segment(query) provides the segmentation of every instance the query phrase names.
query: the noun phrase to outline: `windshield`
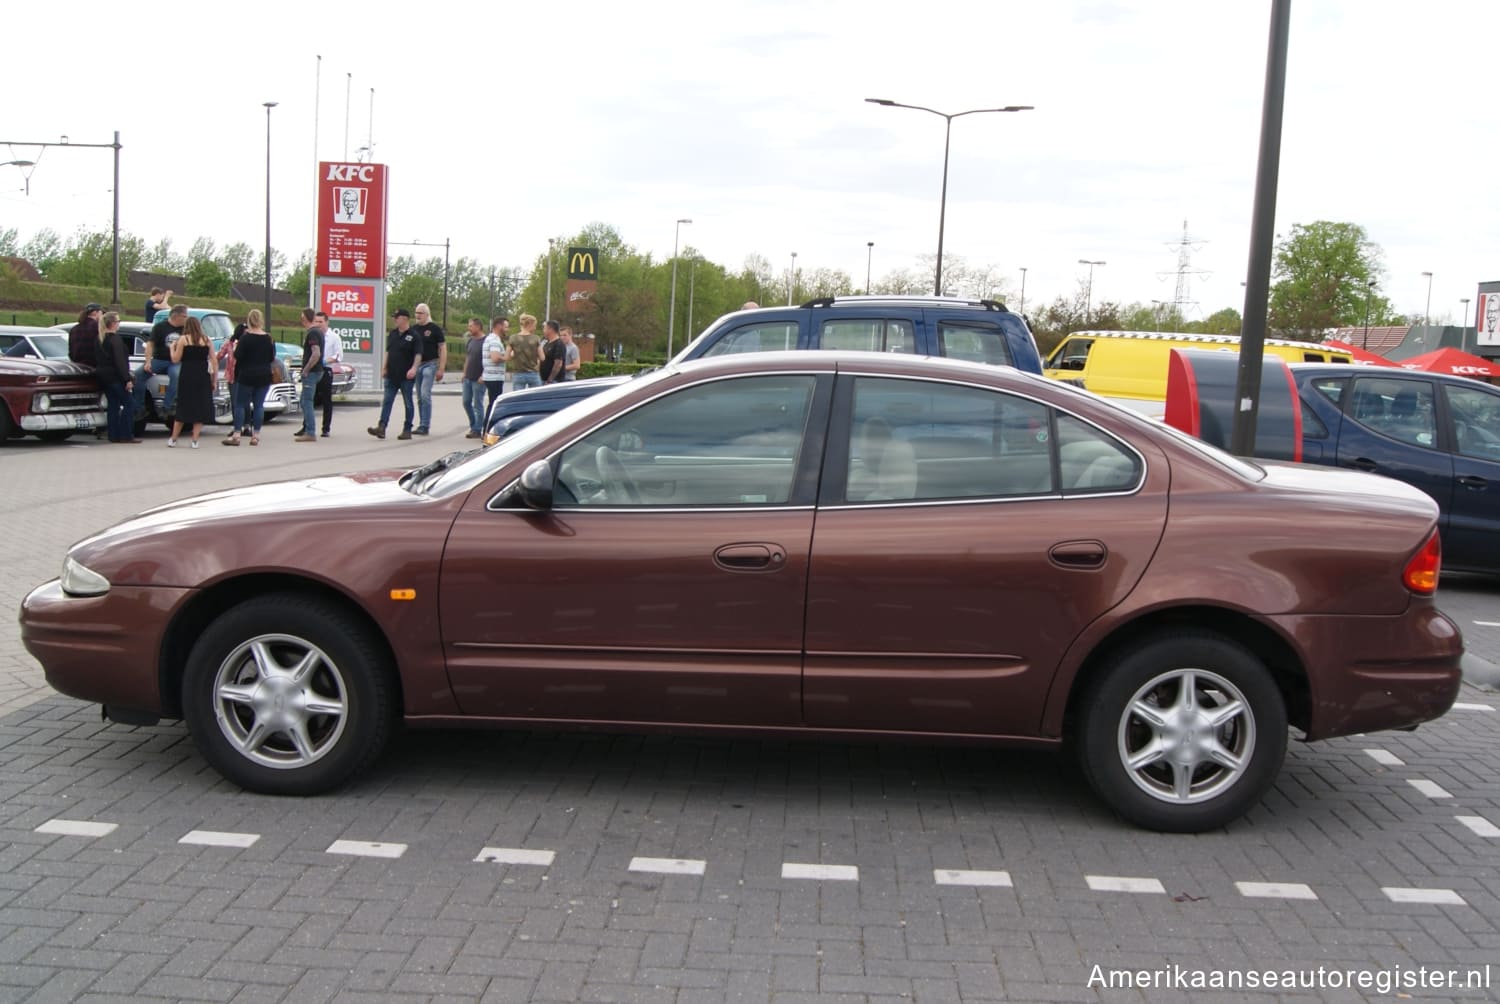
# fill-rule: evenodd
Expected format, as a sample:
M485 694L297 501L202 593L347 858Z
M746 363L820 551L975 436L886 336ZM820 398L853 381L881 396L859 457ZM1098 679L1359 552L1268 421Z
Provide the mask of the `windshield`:
M45 359L58 359L65 360L69 358L67 337L62 335L40 334L30 336L30 340L38 353Z
M206 314L200 320L203 330L213 343L218 344L231 337L234 329L227 314Z
M608 408L613 402L641 385L641 380L630 380L564 408L516 432L499 443L475 453L427 482L422 489L423 494L439 497L447 497L470 489L502 467L534 447L539 442L589 413ZM642 380L654 380L671 370L662 370Z

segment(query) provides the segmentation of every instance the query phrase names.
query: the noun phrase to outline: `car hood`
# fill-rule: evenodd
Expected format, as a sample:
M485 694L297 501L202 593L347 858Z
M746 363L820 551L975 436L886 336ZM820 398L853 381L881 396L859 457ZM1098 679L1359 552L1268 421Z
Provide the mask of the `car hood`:
M51 378L92 378L95 374L94 368L63 360L49 360L30 357L18 357L0 356L0 374L25 377L44 376Z

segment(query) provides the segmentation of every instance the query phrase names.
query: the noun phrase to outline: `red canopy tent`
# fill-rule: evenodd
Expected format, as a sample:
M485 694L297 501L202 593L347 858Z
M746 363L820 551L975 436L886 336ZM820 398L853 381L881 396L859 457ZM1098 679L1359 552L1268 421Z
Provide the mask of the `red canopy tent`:
M1401 361L1402 368L1486 379L1500 376L1500 363L1494 363L1481 357L1449 347L1436 350Z
M1331 350L1349 353L1354 363L1392 367L1399 367L1401 364L1380 355L1342 341L1327 339L1322 343Z

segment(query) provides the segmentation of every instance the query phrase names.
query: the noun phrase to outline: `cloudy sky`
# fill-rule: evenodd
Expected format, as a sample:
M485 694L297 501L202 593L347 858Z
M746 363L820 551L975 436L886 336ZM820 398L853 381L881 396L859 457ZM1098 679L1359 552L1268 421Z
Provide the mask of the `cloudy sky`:
M935 250L944 122L930 114L865 104L873 96L950 111L1017 103L1035 111L959 118L953 127L945 251L999 270L1014 305L1025 267L1028 303L1074 292L1094 258L1094 299L1172 300L1183 221L1194 239L1191 317L1243 302L1271 0L1110 0L734 3L417 3L15 4L7 11L9 96L0 126L0 160L36 160L27 195L17 166L0 167L0 226L21 231L110 226L110 151L27 147L26 142L122 142L121 227L152 242L169 235L181 251L196 237L264 243L266 101L280 102L272 116L272 244L294 256L313 243L314 161L352 158L369 141L391 172L390 239L452 243L453 254L503 266L530 265L547 243L592 221L609 222L642 251L669 258L678 217L684 245L734 269L755 252L782 268L840 268L862 285L871 240L876 278ZM1500 65L1494 55L1500 5L1486 0L1293 0L1277 230L1319 219L1361 223L1384 252L1384 291L1401 311L1424 311L1431 270L1431 317L1456 323L1477 282L1500 279Z

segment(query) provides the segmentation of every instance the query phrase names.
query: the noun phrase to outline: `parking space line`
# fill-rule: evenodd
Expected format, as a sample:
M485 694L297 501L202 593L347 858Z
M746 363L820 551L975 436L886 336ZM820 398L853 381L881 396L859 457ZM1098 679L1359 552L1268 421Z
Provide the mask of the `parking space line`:
M1448 791L1436 783L1425 779L1409 779L1408 783L1419 792L1432 799L1446 799L1454 797Z
M407 849L407 845L403 843L390 843L344 840L337 840L327 848L326 853L344 855L393 859L401 857Z
M178 842L184 844L224 847L247 848L258 842L259 834L215 831L193 830L182 837Z
M1013 887L1010 872L1002 870L995 871L934 869L934 879L937 885L1003 887Z
M635 872L644 872L683 875L704 875L707 863L703 860L636 857L631 860L628 870Z
M1388 751L1381 749L1370 748L1363 751L1377 763L1386 766L1405 766L1404 761Z
M1500 622L1482 621L1477 620L1473 622L1476 626L1491 627L1500 627Z
M785 879L801 879L843 881L858 881L858 870L856 866L797 863L783 863L781 877Z
M1271 898L1309 900L1317 900L1318 896L1308 885L1299 883L1251 882L1235 882L1236 887L1242 896L1250 898Z
M1095 891L1103 891L1152 894L1165 894L1165 889L1161 882L1154 878L1086 875L1085 878L1089 888Z
M484 847L474 861L474 862L539 866L545 867L551 865L555 859L555 852L550 850L534 850L519 848L493 847Z
M54 818L43 823L35 828L35 832L60 835L91 837L102 837L117 829L118 824L94 822Z
M1457 821L1468 828L1477 836L1487 838L1500 838L1500 828L1483 816L1454 816Z
M1494 707L1487 704L1456 702L1451 707L1452 710L1463 710L1489 712L1494 711Z
M1392 902L1466 906L1466 901L1452 889L1425 888L1382 887L1381 890Z

